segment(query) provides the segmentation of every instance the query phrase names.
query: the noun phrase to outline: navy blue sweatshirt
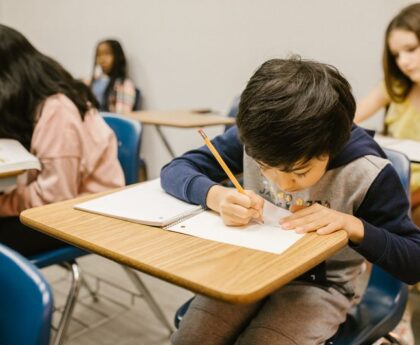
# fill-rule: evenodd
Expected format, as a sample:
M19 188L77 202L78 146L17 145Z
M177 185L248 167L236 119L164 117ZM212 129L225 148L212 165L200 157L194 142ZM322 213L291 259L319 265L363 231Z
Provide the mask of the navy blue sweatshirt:
M403 281L410 284L420 281L420 231L412 222L409 217L409 203L404 189L399 178L392 165L387 164L382 167L369 184L356 208L349 212L361 219L364 225L364 238L360 244L349 243L350 247L371 262L378 265ZM192 150L175 159L163 167L161 173L161 179L162 187L170 194L189 203L200 204L206 208L206 197L210 187L226 179L226 175L205 145L197 149ZM326 174L340 169L357 161L362 157L374 157L369 161L375 161L375 157L381 160L386 157L384 153L366 131L356 126L353 126L350 140L336 157L332 158L329 163ZM234 174L242 173L244 169L244 151L243 146L239 139L236 127L232 127L228 131L211 141Z

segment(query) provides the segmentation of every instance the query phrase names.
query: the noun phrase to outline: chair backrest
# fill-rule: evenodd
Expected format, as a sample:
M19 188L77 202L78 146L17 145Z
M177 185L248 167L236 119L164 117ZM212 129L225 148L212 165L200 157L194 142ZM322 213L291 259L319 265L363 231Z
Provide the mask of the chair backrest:
M135 90L135 100L133 106L133 111L137 111L141 109L142 101L142 97L140 89L136 87Z
M29 345L49 345L51 326L51 318L53 310L53 304L52 293L47 282L38 269L25 258L11 249L5 246L0 244L0 344Z
M408 157L404 154L398 151L383 148L383 149L392 164L398 175L406 191L408 196L410 195L410 161Z
M112 113L101 113L101 114L105 121L115 133L118 141L118 157L121 165L124 172L126 184L132 184L138 182L139 166L139 157L141 141L142 128L140 122Z
M236 118L238 111L240 99L240 96L236 96L232 102L230 109L227 115L227 117L234 118ZM234 125L226 125L225 127L225 131L231 127Z

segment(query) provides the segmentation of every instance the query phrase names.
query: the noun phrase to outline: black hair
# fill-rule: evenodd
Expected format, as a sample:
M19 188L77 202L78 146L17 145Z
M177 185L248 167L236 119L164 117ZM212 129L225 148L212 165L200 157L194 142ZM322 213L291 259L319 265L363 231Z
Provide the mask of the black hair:
M349 139L355 111L355 101L349 84L345 78L332 66L308 60L304 60L297 56L293 56L289 59L273 59L266 62L259 68L251 78L241 96L237 120L237 124L240 137L245 146L246 153L257 161L271 167L277 167L283 170L290 170L298 162L305 163L311 159L327 154L331 157L337 154Z
M404 30L414 33L416 36L419 43L420 41L420 3L415 3L404 8L392 19L387 28L385 34L383 57L383 66L386 90L390 97L393 101L398 103L404 101L413 87L413 81L401 71L397 64L396 59L389 46L389 38L392 31L397 29Z
M115 83L118 79L124 81L127 77L127 63L125 55L121 44L117 40L111 39L107 39L102 41L97 44L95 57L92 75L92 84L95 79L96 58L98 54L98 49L101 44L107 44L111 51L114 58L112 67L108 75L111 78L105 90L104 94L105 104L105 108L100 110L109 111L109 102L110 96L114 91L114 87Z
M82 119L89 108L97 106L97 101L87 86L80 81L76 80L57 62L51 58L41 53L19 32L7 26L0 24L0 138L12 138L18 140L29 150L37 114L46 98L55 94L61 93L68 97L76 106Z

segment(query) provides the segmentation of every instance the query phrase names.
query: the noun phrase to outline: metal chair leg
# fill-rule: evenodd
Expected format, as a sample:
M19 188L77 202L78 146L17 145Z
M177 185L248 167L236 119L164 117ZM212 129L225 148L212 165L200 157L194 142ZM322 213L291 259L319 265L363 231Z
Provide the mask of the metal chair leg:
M81 275L81 286L83 286L89 293L91 297L94 302L98 302L99 300L98 295L96 290L91 287L92 286L88 283L83 275Z
M81 273L78 264L74 261L69 263L72 274L72 284L69 293L67 297L65 306L57 331L56 335L54 339L53 345L61 345L64 343L66 332L68 328L71 318L80 287L81 283Z
M153 297L145 285L136 272L132 269L126 266L122 266L127 274L143 297L157 318L162 324L169 332L170 334L174 332L174 330L172 326L166 318L162 310Z

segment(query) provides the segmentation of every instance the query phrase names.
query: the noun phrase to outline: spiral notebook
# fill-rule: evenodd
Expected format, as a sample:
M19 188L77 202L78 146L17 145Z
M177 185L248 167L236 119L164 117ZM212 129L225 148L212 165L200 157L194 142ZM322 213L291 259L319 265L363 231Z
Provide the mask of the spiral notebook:
M0 174L5 174L9 172L13 172L23 170L34 169L41 170L41 165L37 157L30 153L19 141L12 139L0 139Z
M17 182L17 177L16 173L30 169L35 169L40 170L41 166L40 161L33 155L19 142L13 139L0 139L0 192L6 191L9 188L13 188Z
M149 181L129 188L73 206L77 209L146 225L157 226L169 231L173 231L210 240L249 248L279 254L299 240L303 236L291 231L286 231L278 224L278 220L291 213L266 201L264 205L264 224L253 223L240 227L226 226L218 214L196 205L192 205L175 198L164 192L160 186L160 179Z

